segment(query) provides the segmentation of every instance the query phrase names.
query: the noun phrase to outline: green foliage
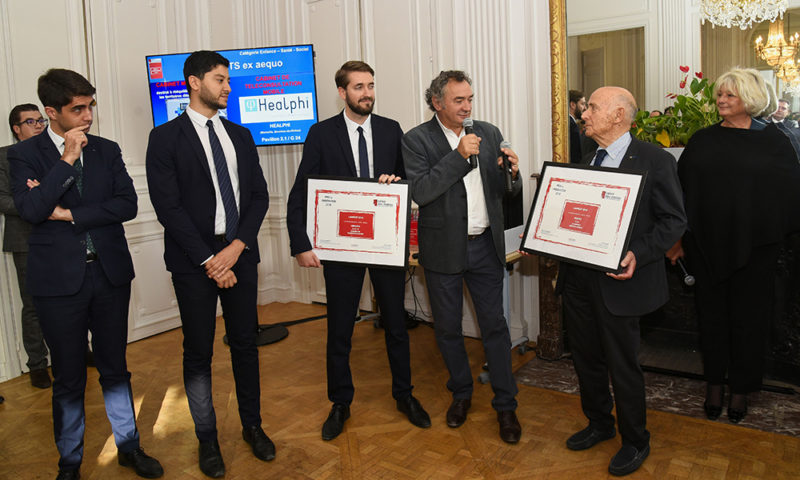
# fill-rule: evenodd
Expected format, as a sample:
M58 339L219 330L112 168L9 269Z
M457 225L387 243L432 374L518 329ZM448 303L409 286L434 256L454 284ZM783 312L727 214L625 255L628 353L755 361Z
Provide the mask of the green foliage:
M667 97L675 99L672 115L665 115L650 117L650 112L644 111L639 111L631 129L631 134L638 139L666 147L676 147L685 146L691 136L698 130L722 121L715 104L714 89L714 83L704 78L695 78L690 82L688 94L668 94ZM685 77L681 84L681 88L685 88L687 79ZM695 74L699 77L703 74Z

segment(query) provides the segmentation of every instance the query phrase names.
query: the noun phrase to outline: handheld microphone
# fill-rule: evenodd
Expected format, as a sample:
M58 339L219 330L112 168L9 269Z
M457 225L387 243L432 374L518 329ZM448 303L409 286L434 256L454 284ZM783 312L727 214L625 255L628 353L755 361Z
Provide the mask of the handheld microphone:
M695 283L695 278L693 275L689 274L683 261L681 258L678 258L676 263L680 268L683 274L683 281L685 285L689 286L693 286Z
M474 133L473 126L473 120L470 118L465 118L463 122L463 126L465 130L465 134L469 135ZM471 168L477 168L478 162L477 155L472 154L474 155L470 155L469 160Z
M503 161L503 165L500 167L504 170L506 186L506 192L511 193L513 189L512 187L511 166L508 157L505 153L502 153ZM505 148L510 149L512 144L508 141L504 140L500 145L500 148Z

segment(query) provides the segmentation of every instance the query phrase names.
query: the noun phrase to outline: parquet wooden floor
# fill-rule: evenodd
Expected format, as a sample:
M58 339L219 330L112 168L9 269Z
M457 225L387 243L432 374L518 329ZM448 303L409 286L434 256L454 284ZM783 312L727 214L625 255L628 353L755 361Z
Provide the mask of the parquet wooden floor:
M432 329L423 325L410 331L414 392L432 417L433 427L424 430L414 427L395 409L382 332L366 322L355 327L352 363L356 394L343 435L330 442L321 441L320 430L329 410L325 378L325 320L290 326L290 336L277 344L260 347L263 427L277 445L277 458L268 464L255 460L241 436L228 352L221 340L223 325L219 321L213 369L214 394L222 452L227 466L226 479L581 479L607 478L607 463L619 447L619 437L583 452L571 452L564 447L565 438L586 425L577 396L520 386L518 415L523 427L522 441L513 447L498 438L496 417L490 405L491 387L476 382L472 409L466 423L460 429L448 429L443 419L451 398L445 388L446 371L436 346ZM800 479L800 439L649 410L649 426L652 436L652 454L630 479ZM196 464L197 444L182 385L180 330L175 330L131 344L127 352L143 447L165 465L165 479L205 479ZM57 455L52 436L50 392L31 388L27 375L0 384L6 402L0 406L0 479L55 479ZM95 369L90 369L86 398L87 425L82 479L134 479L134 472L116 465L116 450L104 409ZM260 308L261 324L289 320L325 313L322 305L274 304ZM467 346L476 376L483 359L480 341L468 339ZM533 356L513 354L516 368Z

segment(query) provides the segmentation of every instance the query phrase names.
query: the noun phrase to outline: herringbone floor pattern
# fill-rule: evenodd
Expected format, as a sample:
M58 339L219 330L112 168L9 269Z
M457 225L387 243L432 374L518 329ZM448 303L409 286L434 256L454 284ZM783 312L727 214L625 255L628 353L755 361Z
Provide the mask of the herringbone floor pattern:
M523 427L522 441L516 446L505 445L498 437L496 417L490 405L491 387L477 383L468 421L459 429L448 429L443 419L451 398L445 388L446 372L436 346L432 329L422 326L410 331L415 394L432 417L433 426L426 430L415 428L396 409L390 394L390 376L381 332L368 323L356 325L351 363L357 392L344 433L332 442L322 442L319 431L329 409L325 378L325 320L290 326L290 337L276 344L260 348L263 427L277 445L277 458L268 464L255 459L242 439L227 348L222 344L222 322L218 326L213 382L221 448L227 467L226 479L590 479L607 478L607 463L619 447L619 437L583 452L571 452L564 447L565 438L585 425L577 396L520 386L518 415ZM649 411L649 428L652 434L652 454L631 479L800 479L800 439L660 412ZM165 465L165 479L205 479L196 464L197 444L182 385L180 330L175 330L131 344L127 350L143 447ZM50 392L32 388L26 375L0 385L0 392L7 400L0 408L0 479L53 479L56 474L57 455L52 436ZM104 409L95 369L90 369L86 398L87 425L82 479L134 479L134 472L116 465L116 450ZM274 304L261 308L261 324L291 320L324 313L324 307L298 304ZM479 340L466 341L476 376L483 358ZM513 354L515 369L533 356Z

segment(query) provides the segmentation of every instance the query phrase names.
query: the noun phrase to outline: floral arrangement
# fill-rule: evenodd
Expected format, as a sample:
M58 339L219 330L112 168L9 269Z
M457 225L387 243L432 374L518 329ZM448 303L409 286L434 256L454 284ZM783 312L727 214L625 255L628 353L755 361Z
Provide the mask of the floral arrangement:
M666 97L675 100L672 113L658 116L651 117L649 111L639 111L630 132L638 139L666 147L678 147L685 146L691 136L699 129L718 123L721 119L716 107L716 100L714 96L714 82L709 83L708 79L704 78L702 72L695 72L694 77L689 84L689 75L690 68L686 66L679 66L680 71L685 74L683 79L679 84L680 90L685 90L688 82L688 93L668 93Z

